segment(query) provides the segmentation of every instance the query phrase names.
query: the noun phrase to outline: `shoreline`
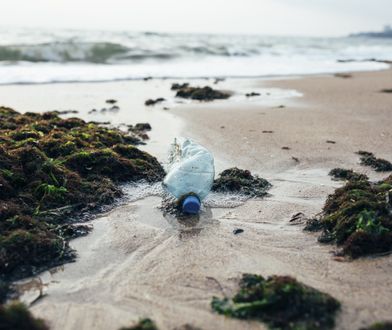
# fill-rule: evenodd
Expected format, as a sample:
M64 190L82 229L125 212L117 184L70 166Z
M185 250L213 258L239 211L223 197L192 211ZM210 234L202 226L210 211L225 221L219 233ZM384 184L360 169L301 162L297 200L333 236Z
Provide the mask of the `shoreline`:
M227 294L233 291L240 272L291 275L320 290L331 294L343 303L343 310L338 317L336 329L354 329L389 317L392 289L379 285L390 283L391 256L376 259L366 258L348 263L335 262L329 253L334 247L317 243L315 235L302 232L301 226L290 225L289 220L298 211L310 216L320 211L327 195L341 184L327 177L328 169L338 166L353 168L375 179L385 177L359 165L355 151L360 148L374 152L381 157L390 158L388 146L392 140L388 121L392 101L390 95L378 93L380 88L387 88L392 70L383 71L353 74L353 78L345 79L329 76L303 77L299 79L261 81L253 78L240 88L253 89L275 87L296 90L304 94L301 98L275 99L267 105L256 102L225 102L180 105L162 113L161 107L145 109L140 102L145 95L166 96L170 81L153 81L138 84L114 83L87 87L86 92L81 92L78 87L68 89L66 98L60 88L51 87L57 94L48 101L43 99L47 86L29 87L31 99L17 101L18 88L0 86L0 100L4 95L28 109L32 103L47 102L46 106L71 100L72 106L85 107L99 95L118 98L122 111L138 110L126 116L114 114L109 117L118 122L134 117L154 121L151 139L144 148L162 161L166 152L161 148L171 140L169 136L182 132L195 138L212 151L217 160L217 172L234 165L259 174L272 182L271 196L261 200L250 200L234 209L213 208L195 228L173 228L156 208L159 199L151 197L117 208L93 221L94 231L85 237L70 242L81 253L76 263L64 265L63 270L43 274L48 296L32 306L34 315L48 319L53 329L112 328L123 326L144 316L154 319L161 329L170 329L188 323L206 329L220 328L229 329L265 329L262 324L228 319L212 313L208 306L212 295L222 295L216 280ZM229 80L217 85L218 89L238 85L238 81ZM242 227L246 231L238 237L233 236L232 229ZM370 127L376 134L369 139L362 127ZM158 220L153 223L143 222L144 218ZM174 129L170 132L159 125L166 125ZM135 102L131 96L142 93ZM322 129L328 118L332 121ZM135 90L129 95L130 84ZM329 138L336 143L325 143ZM270 129L274 133L261 133ZM286 145L291 150L281 150ZM276 108L283 103L285 108ZM292 157L300 159L299 164Z
M382 63L387 65L387 67L375 69L374 68L365 70L361 69L355 70L350 69L327 72L322 72L298 74L267 75L253 76L239 76L199 76L201 77L193 76L169 76L155 77L149 76L134 78L123 78L103 80L90 80L82 81L78 80L60 81L36 82L24 82L4 83L0 83L0 87L5 86L32 86L39 85L76 84L102 84L141 81L182 81L186 80L193 81L205 81L212 82L217 79L230 80L248 80L269 81L280 80L303 79L315 77L322 77L333 76L337 74L349 74L378 72L383 71L387 71L392 69L392 65L391 61L383 60L375 60L373 59L369 61L360 60L362 61L347 61L346 63L355 62L359 63L363 62L378 63Z

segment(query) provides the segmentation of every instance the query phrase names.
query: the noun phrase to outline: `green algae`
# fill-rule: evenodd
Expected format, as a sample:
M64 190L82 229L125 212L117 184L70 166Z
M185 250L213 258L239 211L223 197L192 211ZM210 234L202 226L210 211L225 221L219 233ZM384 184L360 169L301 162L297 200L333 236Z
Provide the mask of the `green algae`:
M23 304L19 303L13 303L6 305L0 305L0 329L3 330L49 330L49 328L44 321L40 319L34 318L28 310Z
M123 327L118 330L158 330L158 329L155 324L151 319L147 318L139 321L136 325L129 327Z
M387 178L378 182L371 182L365 179L348 181L345 186L336 189L334 193L328 197L323 209L323 211L319 219L311 219L306 225L305 230L314 231L323 230L318 240L322 243L336 243L340 249L338 254L348 256L354 258L372 254L389 253L392 249L392 175Z
M265 322L272 329L332 329L334 326L336 313L340 308L340 303L335 299L329 295L307 286L288 276L271 276L266 279L259 275L248 274L244 274L239 284L239 291L232 299L226 298L221 299L216 297L212 299L211 306L213 310L220 314L239 319L254 320L259 320Z
M73 259L76 255L68 245L69 239L86 232L75 228L69 223L75 217L84 212L98 210L101 206L113 203L122 193L116 183L143 180L154 182L163 178L164 170L154 157L136 148L141 141L136 135L115 129L105 128L93 123L88 123L78 118L61 119L56 112L21 114L10 108L0 107L0 278L6 281L34 274L46 267L60 264Z
M212 191L226 193L233 193L245 195L251 197L262 197L266 195L268 190L272 185L266 180L257 176L258 175L252 175L250 171L236 168L225 169L222 173L220 173L217 179L215 179L212 187Z
M392 321L385 321L383 322L378 322L371 325L367 327L359 329L362 330L392 330Z
M337 168L333 168L329 173L330 176L335 180L367 180L368 178L365 174L361 174L357 173L350 169Z

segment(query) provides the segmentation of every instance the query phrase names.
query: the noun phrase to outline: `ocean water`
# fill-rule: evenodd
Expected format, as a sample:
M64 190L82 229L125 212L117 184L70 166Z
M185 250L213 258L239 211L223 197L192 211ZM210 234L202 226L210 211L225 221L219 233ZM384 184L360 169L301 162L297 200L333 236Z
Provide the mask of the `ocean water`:
M388 64L369 61L369 59L392 60L392 39L358 38L318 38L227 35L185 34L172 34L160 33L84 31L73 30L7 29L2 28L0 32L0 84L32 84L36 83L109 81L135 79L142 79L146 77L165 78L243 77L263 77L374 70L386 69ZM344 63L338 60L356 60Z

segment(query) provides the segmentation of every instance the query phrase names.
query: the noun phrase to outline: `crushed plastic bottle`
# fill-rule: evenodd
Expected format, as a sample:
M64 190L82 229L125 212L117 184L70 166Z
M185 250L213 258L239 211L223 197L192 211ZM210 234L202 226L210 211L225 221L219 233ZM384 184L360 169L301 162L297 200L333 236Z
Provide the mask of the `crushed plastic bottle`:
M201 202L210 192L213 182L215 173L213 156L208 150L190 139L179 138L174 140L169 155L168 173L163 182L163 184L172 195L182 202L181 208L184 213L196 214L200 211Z

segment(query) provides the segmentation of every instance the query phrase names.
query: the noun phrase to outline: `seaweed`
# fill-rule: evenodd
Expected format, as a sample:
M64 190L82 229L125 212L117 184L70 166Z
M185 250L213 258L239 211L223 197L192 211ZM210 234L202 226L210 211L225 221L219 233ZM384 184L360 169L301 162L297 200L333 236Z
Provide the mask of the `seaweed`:
M231 95L230 93L218 90L212 89L212 88L208 86L202 87L196 87L187 86L180 88L177 90L176 97L189 99L203 101L212 101L218 99L226 99L230 97Z
M158 161L152 156L136 148L141 141L136 135L86 122L78 118L63 119L58 116L58 112L34 113L21 114L10 108L0 107L0 276L5 282L31 275L45 268L73 260L76 254L69 246L68 241L72 238L88 233L88 229L71 224L75 218L88 211L99 211L101 206L111 204L123 194L116 184L120 182L145 180L151 182L161 180L164 175L164 170Z
M28 310L23 304L19 303L14 303L6 305L0 305L0 328L3 330L49 330L49 328L44 321L40 319L34 318Z
M239 284L239 290L235 296L231 299L213 297L211 304L212 309L218 313L231 317L241 319L253 319L265 322L272 329L332 329L334 326L336 313L340 308L340 303L330 295L326 294L299 282L293 278L288 276L271 276L266 279L259 275L249 274L243 274L242 278Z
M165 99L161 97L160 98L154 99L149 99L145 101L145 105L147 106L151 106L161 102L165 101Z
M392 171L392 163L387 160L379 158L376 158L374 154L370 152L364 151L358 151L357 154L360 155L361 165L369 166L376 170L374 171L381 172Z
M175 91L185 88L189 87L189 83L181 83L183 84L177 83L173 83L171 86L171 90Z
M329 173L329 175L333 177L334 180L367 180L368 178L365 174L361 174L357 173L350 169L337 168L333 168Z
M385 321L383 322L378 322L371 325L367 327L359 329L362 330L392 330L392 321Z
M316 231L323 230L317 241L323 243L336 243L340 250L337 254L355 258L372 254L389 253L392 249L392 175L383 180L378 182L371 182L364 178L348 181L343 187L336 189L334 193L328 196L327 200L323 208L323 211L318 219L311 219L306 225L305 230Z
M218 192L229 193L233 193L242 194L251 197L262 197L266 195L268 190L272 185L266 180L257 176L258 175L253 176L250 171L236 168L227 169L220 173L218 178L213 181L212 191Z
M148 318L147 318L140 320L136 325L129 327L123 327L118 330L158 330L158 329L154 322L150 319Z
M245 96L249 98L250 97L260 96L262 94L255 92L249 92L251 93L246 93Z

